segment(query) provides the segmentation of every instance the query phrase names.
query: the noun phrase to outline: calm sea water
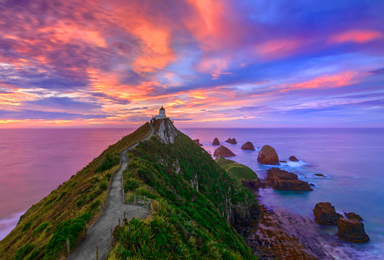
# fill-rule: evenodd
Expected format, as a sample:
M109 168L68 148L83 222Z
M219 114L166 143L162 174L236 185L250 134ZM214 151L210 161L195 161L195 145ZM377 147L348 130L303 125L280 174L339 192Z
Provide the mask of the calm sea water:
M293 192L281 192L270 189L260 190L261 201L269 207L278 210L285 210L309 218L313 218L312 210L317 202L328 201L332 203L338 212L354 212L363 216L366 231L371 238L370 242L362 245L340 242L350 247L356 259L384 259L384 129L180 129L193 139L199 139L205 149L213 154L216 147L210 146L215 136L237 155L233 160L246 165L256 171L259 177L265 177L268 166L262 166L257 161L257 151L244 151L239 148L244 142L250 141L257 147L268 144L275 148L281 160L287 160L292 154L301 160L297 163L289 162L279 167L298 174L300 179L316 184L314 191L303 194L297 194ZM115 143L135 129L0 129L0 240L15 227L20 215L32 205L44 197L85 166L111 144ZM333 236L338 231L336 227L323 228L319 227L319 231ZM233 145L223 142L228 138L236 138L239 144ZM315 177L314 173L321 173L327 176L326 178Z

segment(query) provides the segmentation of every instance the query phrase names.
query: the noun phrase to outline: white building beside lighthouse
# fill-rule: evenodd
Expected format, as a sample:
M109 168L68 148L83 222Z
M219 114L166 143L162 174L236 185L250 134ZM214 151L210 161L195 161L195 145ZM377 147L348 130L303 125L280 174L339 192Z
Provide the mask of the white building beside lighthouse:
M167 118L166 113L165 115L165 110L162 106L159 111L159 115L156 115L155 118L156 120L160 119L164 119Z

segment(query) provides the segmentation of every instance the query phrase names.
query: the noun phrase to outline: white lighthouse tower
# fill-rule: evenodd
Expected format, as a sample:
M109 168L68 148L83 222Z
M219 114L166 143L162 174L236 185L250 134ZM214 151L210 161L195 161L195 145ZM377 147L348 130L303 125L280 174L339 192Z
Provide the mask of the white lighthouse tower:
M156 120L160 119L164 119L167 118L165 113L165 109L162 107L164 106L162 106L159 111L159 115L156 115L155 118Z

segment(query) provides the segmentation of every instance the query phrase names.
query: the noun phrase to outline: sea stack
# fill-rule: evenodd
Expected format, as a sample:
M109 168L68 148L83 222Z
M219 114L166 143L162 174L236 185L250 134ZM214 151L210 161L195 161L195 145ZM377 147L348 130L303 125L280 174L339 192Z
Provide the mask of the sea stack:
M268 145L264 145L258 154L258 159L257 159L259 163L264 164L271 165L275 165L279 164L279 161L278 156L275 150L275 149Z
M197 145L202 146L203 146L199 141L199 139L194 139L196 140L193 140Z
M237 142L235 138L231 139L232 138L228 138L225 142L232 144L237 144Z
M369 240L369 236L365 233L364 224L357 219L348 219L340 218L337 223L338 227L338 232L337 234L341 239L352 242L361 243L365 242Z
M289 160L294 162L298 162L298 160L295 156L291 156L290 155Z
M231 150L226 147L222 145L220 147L215 150L214 155L214 156L218 156L220 155L224 157L231 157L236 156Z
M212 144L213 145L220 145L220 143L218 139L219 138L215 138Z
M363 219L361 216L353 212L348 213L346 212L345 211L345 216L349 219L356 219L360 221L364 220Z
M272 168L267 171L267 179L268 183L272 186L272 188L277 190L292 191L312 191L312 189L307 182L302 181L298 180L298 176L296 174L285 171L278 168Z
M241 148L243 150L250 150L254 151L255 150L254 145L250 142L249 141L245 143Z
M313 211L315 216L316 221L320 224L325 225L337 225L339 218L342 218L341 215L336 213L335 209L331 204L330 202L320 202L318 203L317 203Z

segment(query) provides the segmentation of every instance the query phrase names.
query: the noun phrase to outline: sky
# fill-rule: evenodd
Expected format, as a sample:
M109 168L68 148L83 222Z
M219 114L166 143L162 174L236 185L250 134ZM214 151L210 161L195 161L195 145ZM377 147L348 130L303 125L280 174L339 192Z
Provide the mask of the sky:
M160 107L164 106L169 117L182 127L384 127L384 1L370 0L292 0L288 1L256 0L72 0L59 1L38 0L0 0L0 128L35 127L124 127L141 124L157 114Z

